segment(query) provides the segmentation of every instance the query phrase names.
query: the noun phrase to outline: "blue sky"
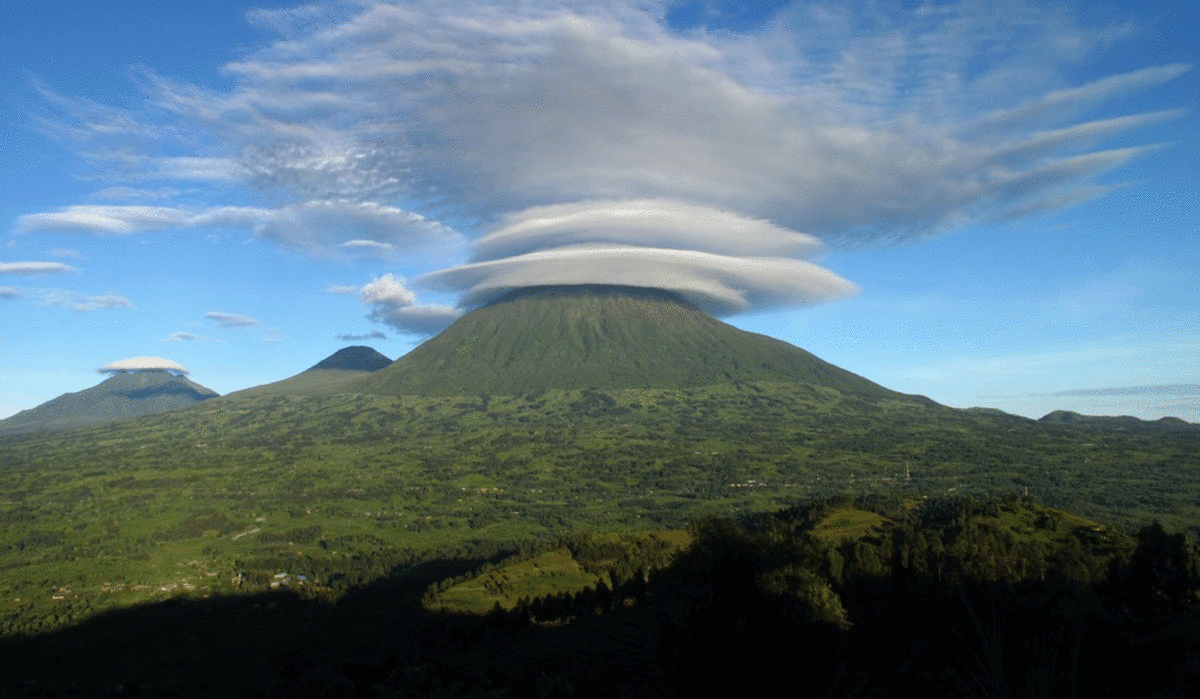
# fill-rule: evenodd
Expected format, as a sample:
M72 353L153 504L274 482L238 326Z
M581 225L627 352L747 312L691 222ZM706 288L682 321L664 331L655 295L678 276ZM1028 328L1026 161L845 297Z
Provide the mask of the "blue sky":
M1193 4L873 3L363 2L298 6L287 3L39 3L16 0L0 19L0 121L0 418L98 382L97 367L133 356L162 357L189 367L193 380L223 393L291 376L348 344L368 344L395 359L468 307L519 285L614 280L673 289L745 329L778 337L895 390L923 394L952 407L989 406L1036 418L1054 409L1200 420L1200 244L1196 236L1200 10Z

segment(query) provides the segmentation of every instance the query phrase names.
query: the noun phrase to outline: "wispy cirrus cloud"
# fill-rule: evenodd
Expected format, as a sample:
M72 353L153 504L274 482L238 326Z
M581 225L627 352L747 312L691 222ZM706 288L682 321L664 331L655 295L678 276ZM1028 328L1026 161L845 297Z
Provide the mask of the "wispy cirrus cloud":
M395 207L363 202L321 200L274 208L243 206L217 206L195 209L181 207L137 205L72 205L55 212L20 215L17 220L16 232L63 232L94 236L122 236L136 233L194 229L247 229L260 238L272 241L284 247L320 254L348 253L368 257L386 257L399 248L410 250L433 246L453 249L463 246L462 236L447 226Z
M162 340L168 342L205 342L219 344L224 343L224 340L211 338L193 333L180 331L182 332L173 332Z
M32 291L31 295L43 306L63 308L77 314L88 313L101 310L109 310L135 307L129 299L114 293L88 296L72 291L57 289L38 289Z
M351 342L371 340L387 340L387 335L379 331L374 331L364 334L348 334L338 335L337 339L346 342Z
M221 312L212 311L205 313L204 317L217 323L217 325L223 328L240 329L256 326L261 324L260 320L241 315Z
M9 287L0 287L0 299L11 300L21 297L21 293L17 289Z

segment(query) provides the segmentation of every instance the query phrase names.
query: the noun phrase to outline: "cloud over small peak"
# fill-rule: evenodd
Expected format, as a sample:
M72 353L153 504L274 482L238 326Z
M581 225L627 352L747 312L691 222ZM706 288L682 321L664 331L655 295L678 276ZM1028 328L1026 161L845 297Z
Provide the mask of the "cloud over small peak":
M128 371L168 371L179 374L186 375L190 373L185 367L171 360L154 357L135 357L109 363L97 369L98 373L116 373Z

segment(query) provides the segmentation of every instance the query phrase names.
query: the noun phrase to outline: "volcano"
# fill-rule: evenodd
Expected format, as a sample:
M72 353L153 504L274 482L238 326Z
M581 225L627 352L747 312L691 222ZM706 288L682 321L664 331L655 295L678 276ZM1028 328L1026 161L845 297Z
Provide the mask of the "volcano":
M772 382L826 386L847 393L880 397L900 395L785 342L741 330L720 321L675 294L655 289L618 286L577 285L524 288L471 312L388 367L346 386L347 391L391 395L514 395L549 390L649 388L674 389L747 382Z
M283 380L230 393L225 399L240 399L266 395L286 394L291 395L316 394L332 392L338 392L341 386L354 379L360 378L390 365L392 360L372 348L364 346L348 346L337 351L303 372Z
M119 372L94 387L75 393L69 393L0 421L0 435L86 426L160 413L181 408L216 397L217 393L182 376L167 371L148 370L132 372Z

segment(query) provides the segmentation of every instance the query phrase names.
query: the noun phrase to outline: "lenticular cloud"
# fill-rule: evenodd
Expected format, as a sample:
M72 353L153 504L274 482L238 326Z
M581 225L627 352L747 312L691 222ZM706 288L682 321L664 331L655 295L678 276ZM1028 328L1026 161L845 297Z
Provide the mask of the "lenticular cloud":
M462 291L461 306L484 304L520 287L549 285L612 284L665 289L678 293L711 313L727 316L756 308L811 305L854 294L854 285L825 269L794 257L811 255L820 249L819 240L763 221L691 202L656 199L646 200L590 201L531 208L505 218L497 229L475 243L472 263L424 275L419 281L436 289Z
M109 363L98 369L98 373L115 373L139 371L167 371L178 374L185 375L190 374L189 370L176 362L166 359L154 357L135 357Z
M155 112L172 123L148 123L141 113L43 93L75 121L61 132L81 141L81 153L140 185L173 179L182 190L241 184L262 200L140 206L79 206L20 217L19 230L67 229L97 235L218 225L249 227L262 239L309 252L393 260L437 240L456 258L461 233L474 241L469 262L418 278L435 288L462 293L467 306L517 284L624 282L679 291L725 313L821 302L850 294L854 286L809 261L818 250L916 238L970 222L1007 220L1060 209L1122 186L1094 180L1154 146L1109 147L1113 136L1179 115L1180 111L1098 113L1103 106L1170 81L1190 68L1183 65L1141 66L1084 81L1067 78L1125 30L1049 7L1015 0L1000 14L989 3L921 3L915 8L881 5L868 12L825 4L787 3L759 27L722 30L718 13L710 26L673 27L663 11L638 2L367 0L349 6L317 5L250 13L251 21L279 38L221 68L235 86L224 93L201 89L147 73L142 82ZM437 315L410 301L378 316L401 328ZM425 256L431 269L454 258Z

